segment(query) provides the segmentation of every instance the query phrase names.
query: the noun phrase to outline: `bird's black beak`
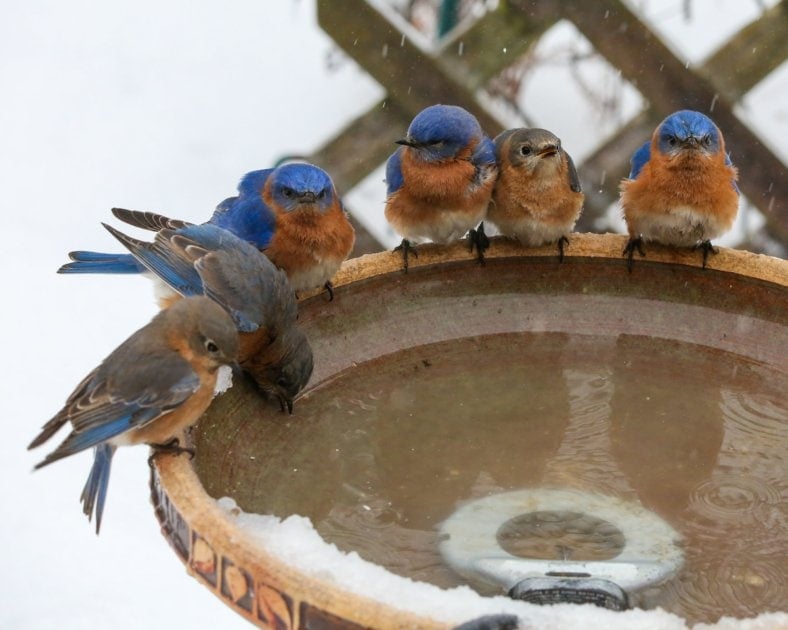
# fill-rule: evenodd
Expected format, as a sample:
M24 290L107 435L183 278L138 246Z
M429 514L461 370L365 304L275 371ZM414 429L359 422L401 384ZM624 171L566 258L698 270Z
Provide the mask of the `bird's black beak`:
M395 140L395 144L412 147L416 146L417 145L410 140L406 138Z
M299 194L299 203L315 203L317 198L316 194L310 191Z

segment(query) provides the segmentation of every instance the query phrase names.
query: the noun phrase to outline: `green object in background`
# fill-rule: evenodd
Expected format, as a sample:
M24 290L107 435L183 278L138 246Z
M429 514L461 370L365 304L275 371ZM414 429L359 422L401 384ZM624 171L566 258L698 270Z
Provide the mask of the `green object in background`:
M458 22L459 8L459 0L442 0L439 10L438 23L438 38L441 38L447 34Z

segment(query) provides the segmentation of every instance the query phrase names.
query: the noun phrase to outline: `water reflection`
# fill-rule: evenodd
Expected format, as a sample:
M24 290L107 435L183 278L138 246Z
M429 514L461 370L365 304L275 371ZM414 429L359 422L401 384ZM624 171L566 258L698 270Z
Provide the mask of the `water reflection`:
M618 463L623 473L637 489L639 500L645 507L662 515L678 515L688 504L694 487L709 477L715 465L723 437L723 416L720 404L720 386L727 362L715 359L710 350L697 346L668 340L652 341L634 335L622 335L617 338L614 356L611 361L615 390L611 403L611 454Z
M297 424L291 419L266 431L265 441L245 438L242 425L238 441L245 455L265 462L255 473L247 505L242 483L227 470L228 489L213 488L213 495L233 494L232 485L237 483L239 504L247 510L282 515L297 513L310 517L324 538L400 574L448 587L464 583L439 557L437 526L465 501L509 490L538 487L572 488L621 497L655 511L683 535L686 561L681 574L647 600L694 621L713 621L722 614L743 615L785 607L784 564L777 553L786 548L786 449L788 426L785 404L786 375L728 353L702 346L631 335L608 336L518 333L476 337L415 347L353 367L300 400Z

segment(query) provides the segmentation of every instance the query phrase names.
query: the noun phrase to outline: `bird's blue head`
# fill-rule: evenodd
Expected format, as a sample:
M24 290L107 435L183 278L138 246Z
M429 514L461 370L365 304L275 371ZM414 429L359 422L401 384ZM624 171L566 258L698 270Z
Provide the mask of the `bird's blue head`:
M476 145L483 137L482 129L474 116L461 107L446 105L434 105L424 109L414 118L409 127L406 138L397 141L397 143L417 150L426 161L441 161L454 158L461 151L470 145Z
M705 155L712 155L718 153L722 147L722 138L719 130L712 120L703 114L692 110L681 110L670 115L663 121L657 129L657 142L660 153L673 157L685 151L697 151Z
M270 193L274 203L279 208L287 212L293 211L306 207L311 207L321 212L326 212L333 204L335 200L335 194L332 180L326 172L316 166L305 163L288 163L277 168L270 174Z

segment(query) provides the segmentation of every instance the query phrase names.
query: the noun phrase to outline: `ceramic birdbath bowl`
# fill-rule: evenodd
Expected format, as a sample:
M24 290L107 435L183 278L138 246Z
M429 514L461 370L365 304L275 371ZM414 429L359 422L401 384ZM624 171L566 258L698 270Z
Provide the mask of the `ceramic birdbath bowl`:
M196 458L157 455L151 483L155 511L164 534L190 573L233 609L258 626L277 628L452 627L464 616L375 597L341 582L328 567L304 568L258 540L216 501L230 496L244 513L307 516L325 540L398 574L446 588L469 584L485 599L538 574L598 577L626 585L636 606L664 608L692 622L715 620L721 613L741 618L786 608L784 574L774 550L788 532L778 514L785 501L786 395L788 388L788 262L721 247L702 270L700 253L650 246L629 273L622 255L624 236L576 234L560 264L555 247L527 248L496 237L481 266L463 245L421 245L406 274L399 254L387 252L347 261L335 279L335 300L319 294L301 298L299 320L314 349L315 372L290 417L262 399L251 385L240 381L214 402L195 430L182 438L196 450ZM651 522L666 539L658 550L631 527L634 522ZM496 551L480 562L476 548L454 549L450 545L476 535ZM562 525L558 542L544 539L550 523L582 520L574 530ZM623 558L644 574L635 580Z

